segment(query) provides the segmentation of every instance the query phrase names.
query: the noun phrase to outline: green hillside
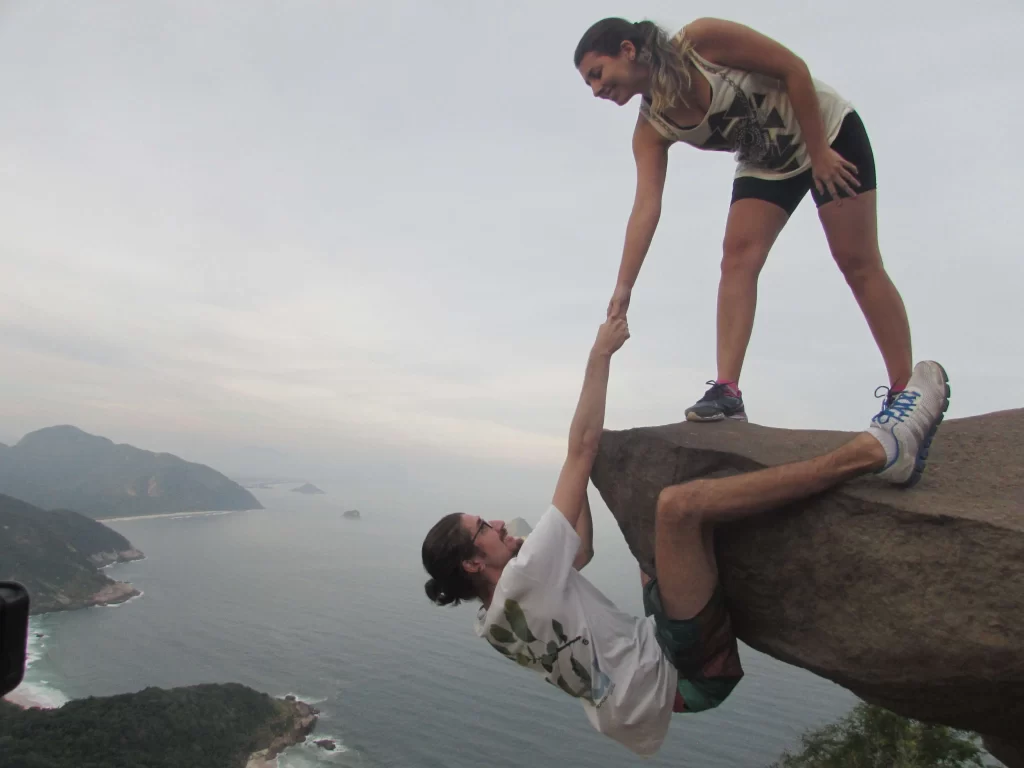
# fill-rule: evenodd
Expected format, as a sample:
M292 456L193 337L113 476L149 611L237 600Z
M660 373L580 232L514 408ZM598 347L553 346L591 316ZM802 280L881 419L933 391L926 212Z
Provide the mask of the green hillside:
M303 703L277 700L240 684L210 684L170 689L148 688L136 693L74 700L54 710L23 710L0 699L0 754L4 768L244 768L251 754L275 744L277 750L300 739L315 723L315 711Z
M140 555L124 537L96 521L74 512L44 510L9 496L0 495L0 580L14 580L23 584L29 592L32 614L82 607L93 604L94 597L103 590L115 595L118 584L96 569L98 564ZM132 594L128 587L122 587L120 599L125 599Z

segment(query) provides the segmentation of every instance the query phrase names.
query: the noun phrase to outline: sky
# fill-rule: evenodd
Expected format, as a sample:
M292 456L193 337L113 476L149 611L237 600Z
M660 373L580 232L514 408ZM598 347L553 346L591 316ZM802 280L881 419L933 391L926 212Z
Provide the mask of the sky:
M0 0L0 442L12 443L34 429L65 423L149 450L168 451L232 474L291 475L358 488L477 504L487 498L509 517L549 502L589 349L613 289L636 178L629 143L639 101L620 107L594 98L571 63L581 32L604 15L654 19L672 31L699 16L718 16L747 24L792 48L816 76L854 102L867 126L878 166L880 239L884 261L908 308L916 357L940 360L953 380L952 418L1024 406L1020 226L1022 159L1019 39L1024 5L993 0L974 7L942 2L786 2L718 2L357 2L298 0L148 0L144 3ZM632 297L629 342L613 360L606 426L615 429L677 422L713 379L716 293L734 158L681 146L672 149L661 223ZM860 310L831 258L809 197L784 229L761 276L756 323L741 382L749 416L759 424L793 428L862 429L877 410L874 389L888 380Z

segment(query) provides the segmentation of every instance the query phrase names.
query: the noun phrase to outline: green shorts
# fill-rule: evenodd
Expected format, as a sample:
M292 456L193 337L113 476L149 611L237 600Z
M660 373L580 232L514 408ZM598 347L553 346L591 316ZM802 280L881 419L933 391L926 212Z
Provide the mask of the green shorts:
M721 587L717 586L707 604L696 617L686 620L674 620L665 616L656 579L651 579L643 589L645 615L654 616L657 641L679 673L678 691L673 711L691 713L708 710L718 706L727 698L743 676L737 644Z

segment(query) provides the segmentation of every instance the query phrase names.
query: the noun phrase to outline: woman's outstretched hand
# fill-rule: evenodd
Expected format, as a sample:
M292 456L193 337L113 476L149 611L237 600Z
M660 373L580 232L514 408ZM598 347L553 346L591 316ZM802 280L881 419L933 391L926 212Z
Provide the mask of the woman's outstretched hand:
M607 314L608 319L619 317L625 317L627 313L631 296L631 288L623 284L618 284L609 303Z

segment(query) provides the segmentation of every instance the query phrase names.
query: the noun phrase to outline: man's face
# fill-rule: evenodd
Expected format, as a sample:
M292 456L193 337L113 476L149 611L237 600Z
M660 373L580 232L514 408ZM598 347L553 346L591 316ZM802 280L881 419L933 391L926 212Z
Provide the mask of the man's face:
M473 539L473 543L476 549L476 555L467 565L467 570L481 571L485 569L492 569L501 572L506 564L518 553L523 543L522 539L509 535L502 520L485 520L477 516L463 514L462 523Z

